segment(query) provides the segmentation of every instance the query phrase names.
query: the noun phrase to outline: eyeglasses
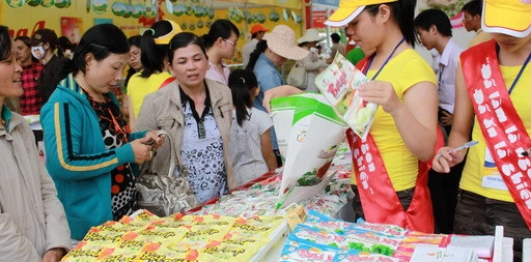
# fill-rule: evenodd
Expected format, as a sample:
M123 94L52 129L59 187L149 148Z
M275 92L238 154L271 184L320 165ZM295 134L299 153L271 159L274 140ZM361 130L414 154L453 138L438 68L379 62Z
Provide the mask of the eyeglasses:
M233 45L234 46L236 46L235 42L232 42L234 41L227 39L225 39L223 40Z

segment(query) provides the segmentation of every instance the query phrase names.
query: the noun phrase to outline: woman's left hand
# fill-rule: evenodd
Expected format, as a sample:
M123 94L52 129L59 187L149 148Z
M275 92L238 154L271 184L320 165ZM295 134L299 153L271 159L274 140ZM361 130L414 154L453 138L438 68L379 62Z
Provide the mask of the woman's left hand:
M145 140L147 144L148 142L153 148L154 149L158 149L163 144L165 136L161 135L158 134L160 134L159 130L152 130L148 132L147 132L143 140Z
M61 248L54 248L47 251L44 256L42 262L58 262L62 259L66 252Z
M388 113L392 114L394 110L400 107L401 103L391 83L377 80L374 80L369 82L362 84L359 88L360 95L364 101L374 103L382 106L383 110Z

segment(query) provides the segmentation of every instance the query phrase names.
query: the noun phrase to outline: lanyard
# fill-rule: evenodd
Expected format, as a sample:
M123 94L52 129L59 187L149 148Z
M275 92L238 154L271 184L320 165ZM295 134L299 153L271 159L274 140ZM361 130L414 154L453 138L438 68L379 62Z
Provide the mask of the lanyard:
M379 69L375 75L370 79L373 80L379 75L379 74L389 61L397 49L405 40L405 38L402 38L399 42L394 48L391 53L387 58L383 64ZM376 54L374 54L371 58L364 73L366 75L369 69Z
M516 77L511 86L509 90L509 94L511 94L511 93L516 85L516 84L524 71L531 58L531 51L530 53L522 66Z

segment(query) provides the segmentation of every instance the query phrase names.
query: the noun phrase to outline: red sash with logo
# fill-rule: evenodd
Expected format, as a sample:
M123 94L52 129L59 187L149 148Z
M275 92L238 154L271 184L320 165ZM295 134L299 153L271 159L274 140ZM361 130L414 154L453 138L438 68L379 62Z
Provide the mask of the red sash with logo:
M520 152L531 147L531 141L524 125L517 113L512 103L499 67L496 51L496 42L492 40L461 53L461 62L466 84L470 98L484 138L499 171L514 201L527 225L531 230L531 162L529 158L521 156Z
M425 162L419 162L419 166L415 189L411 204L407 210L404 209L394 189L382 158L375 142L370 133L364 141L356 135L350 128L347 132L347 137L352 154L353 165L356 171L355 174L360 197L365 216L366 221L374 223L390 224L397 225L412 230L428 233L434 233L434 223L433 212L429 190L427 186L428 176L428 171L431 167L431 161ZM437 143L436 150L443 145L443 140L441 130L437 130ZM368 60L364 59L357 65L363 67Z
M427 162L419 162L419 169L412 202L407 210L404 209L393 187L382 158L378 149L370 133L364 141L357 136L350 128L347 132L347 137L352 154L352 158L355 170L355 174L360 197L366 221L374 223L389 224L397 225L408 229L428 233L434 233L434 223L433 212L429 190L427 186L428 174L429 167Z

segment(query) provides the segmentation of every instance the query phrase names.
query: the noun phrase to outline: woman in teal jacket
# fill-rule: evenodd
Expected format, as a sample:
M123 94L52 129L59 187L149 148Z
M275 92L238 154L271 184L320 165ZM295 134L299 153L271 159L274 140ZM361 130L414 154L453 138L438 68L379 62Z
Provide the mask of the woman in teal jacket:
M159 146L162 141L154 131L129 134L124 120L121 115L118 103L111 90L121 78L123 70L129 58L129 48L126 37L122 31L114 25L107 24L94 26L85 33L75 51L73 60L64 65L61 73L65 76L41 111L41 119L45 136L46 162L47 168L56 185L59 199L63 203L74 240L81 240L90 228L109 220L116 220L133 212L136 204L135 180L130 163L141 163L152 158L152 146L146 144L151 140L155 142L154 148Z

